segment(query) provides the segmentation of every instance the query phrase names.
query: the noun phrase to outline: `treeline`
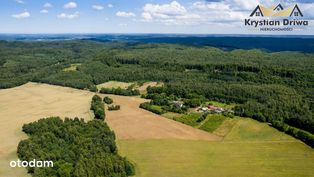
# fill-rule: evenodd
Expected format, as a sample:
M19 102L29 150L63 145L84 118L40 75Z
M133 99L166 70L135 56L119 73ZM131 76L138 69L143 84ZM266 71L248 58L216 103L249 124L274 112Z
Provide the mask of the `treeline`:
M129 88L125 89L123 89L119 87L117 88L102 88L100 91L100 93L107 94L112 94L126 96L135 96L140 95L140 91L136 89Z
M306 131L293 127L279 121L273 121L271 124L273 127L290 135L296 138L301 140L313 148L314 148L314 135Z
M164 109L158 108L148 102L144 102L146 103L141 103L139 107L143 109L147 110L156 114L160 114L159 115L166 113L166 111L162 110Z
M134 166L125 158L118 155L115 140L115 135L109 128L105 122L98 120L93 120L86 123L83 119L70 119L66 118L64 121L57 117L51 117L53 118L42 119L36 122L23 125L23 130L29 137L29 138L20 142L18 146L18 158L24 161L30 161L34 159L53 161L53 167L46 168L30 167L27 169L30 174L35 177L51 176L70 177L104 176L125 177L135 175Z

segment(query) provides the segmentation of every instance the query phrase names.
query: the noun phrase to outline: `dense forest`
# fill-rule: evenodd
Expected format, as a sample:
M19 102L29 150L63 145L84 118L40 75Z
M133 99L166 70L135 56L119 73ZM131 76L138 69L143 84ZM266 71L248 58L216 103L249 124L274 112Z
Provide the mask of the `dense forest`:
M134 175L134 167L128 160L118 155L115 140L115 135L109 128L105 122L98 120L93 120L86 123L83 119L65 119L64 121L57 117L51 117L53 118L42 119L36 122L23 125L23 131L30 136L29 138L20 142L18 146L18 158L24 161L30 161L34 159L53 161L53 167L46 168L28 167L28 172L32 174L35 177L51 176L58 177L80 177L97 176L120 177L125 177Z
M112 80L131 82L138 81L159 81L165 83L162 92L168 97L173 95L178 98L189 99L203 97L209 100L231 103L238 103L234 113L246 117L250 117L264 122L268 122L280 129L287 126L299 129L309 137L313 137L314 129L314 71L314 55L309 53L287 52L270 53L259 50L242 50L224 51L216 48L206 47L199 47L165 44L130 44L119 42L69 41L57 42L9 42L1 41L0 46L0 88L8 88L23 84L29 81L40 82L96 91L95 85ZM74 71L66 71L65 69L76 63L80 63ZM117 90L103 90L107 92Z

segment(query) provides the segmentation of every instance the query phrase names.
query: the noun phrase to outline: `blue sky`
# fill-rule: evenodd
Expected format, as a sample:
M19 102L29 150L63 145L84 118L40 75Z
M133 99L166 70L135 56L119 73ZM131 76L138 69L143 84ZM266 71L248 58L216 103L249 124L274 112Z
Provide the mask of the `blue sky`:
M314 2L311 0L241 0L0 0L0 33L177 33L200 34L255 34L261 32L244 27L243 23L243 19L248 17L250 13L259 3L268 6L281 3L288 6L298 3L306 18L310 20L310 24L307 28L287 33L288 34L314 34L313 22L314 16Z

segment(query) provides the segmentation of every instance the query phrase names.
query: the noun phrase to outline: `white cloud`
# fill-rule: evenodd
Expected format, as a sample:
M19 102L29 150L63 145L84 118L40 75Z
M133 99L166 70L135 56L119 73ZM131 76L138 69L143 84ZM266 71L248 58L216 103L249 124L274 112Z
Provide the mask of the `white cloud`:
M70 14L62 13L57 16L57 18L64 19L72 19L80 17L79 16L79 12L74 12L76 13Z
M18 3L23 4L26 3L22 0L14 0Z
M142 16L143 20L149 22L154 21L166 24L192 24L198 21L197 19L198 19L202 18L196 13L188 11L185 7L176 1L174 1L169 4L160 4L162 5L156 4L146 4L143 8Z
M310 19L314 19L314 3L306 3L302 4L299 4L299 8L300 7L302 12L303 12L304 17ZM311 23L312 25L312 22Z
M230 8L240 10L254 10L254 9L257 5L262 4L266 6L271 5L270 2L270 0L248 0L250 1L246 0L224 0L226 1L221 1L228 4L230 4Z
M133 14L135 13L129 12L118 11L116 14L116 16L123 17L134 17L137 15Z
M46 3L42 6L45 8L49 8L53 7L53 5L49 3Z
M198 1L193 4L193 9L196 11L202 16L203 22L231 22L235 22L240 21L246 17L248 16L249 12L243 9L244 10L236 10L232 8L236 8L237 9L241 6L236 6L236 5L229 2L229 3L225 1L215 2L210 2ZM250 6L248 6L244 8L248 8ZM256 6L251 9L253 9L257 6L255 5ZM235 1L239 1L241 0L237 0Z
M93 5L92 8L96 10L103 10L105 8L101 5Z
M77 3L73 2L70 2L64 5L65 10L66 9L70 9L77 8Z
M39 12L45 14L49 13L50 12L46 9L43 9Z
M243 19L249 16L249 14L257 5L261 3L267 6L274 2L271 0L229 0L213 1L199 0L190 5L185 7L185 6L176 1L164 4L153 4L149 3L144 5L142 13L142 21L151 22L155 22L164 24L169 25L189 25L212 24L227 24L234 23L234 24L242 22Z
M107 6L108 8L112 8L115 7L111 4L108 4Z
M26 11L27 12L25 12L18 14L13 14L12 17L17 19L21 19L30 17L32 15L30 13Z

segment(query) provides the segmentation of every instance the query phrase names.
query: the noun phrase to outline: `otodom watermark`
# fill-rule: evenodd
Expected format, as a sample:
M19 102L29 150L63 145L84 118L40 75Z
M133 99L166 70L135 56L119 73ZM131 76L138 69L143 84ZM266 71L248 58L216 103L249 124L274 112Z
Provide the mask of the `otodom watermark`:
M22 161L18 159L19 160L14 160L10 161L10 167L14 168L17 167L25 167L23 168L30 167L36 167L40 168L45 167L53 167L53 161L43 161L34 159L30 161Z

